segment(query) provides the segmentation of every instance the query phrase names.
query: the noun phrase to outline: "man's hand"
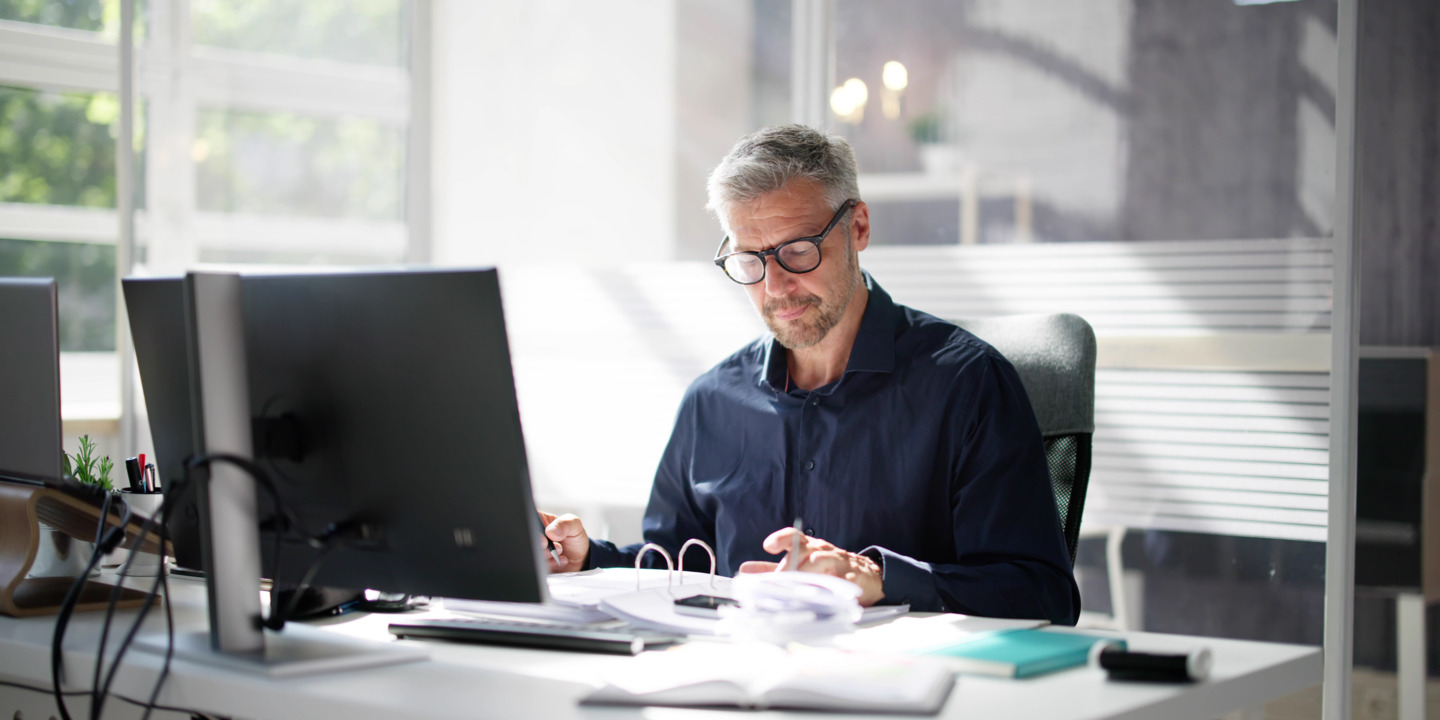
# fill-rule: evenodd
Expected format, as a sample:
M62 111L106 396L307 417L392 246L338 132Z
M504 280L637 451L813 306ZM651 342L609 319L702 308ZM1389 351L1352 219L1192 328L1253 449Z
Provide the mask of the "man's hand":
M542 524L542 531L547 538L559 545L560 554L558 562L546 552L549 572L560 572L577 571L584 567L589 552L589 538L579 518L572 514L557 515L539 511Z
M853 582L861 588L862 592L858 600L861 607L869 607L884 599L882 572L880 566L868 557L843 550L824 540L805 536L802 532L794 528L784 528L769 535L761 546L771 554L787 553L781 562L747 561L738 570L743 573L779 571L794 569L831 575ZM799 558L792 557L794 542L798 535L800 542Z

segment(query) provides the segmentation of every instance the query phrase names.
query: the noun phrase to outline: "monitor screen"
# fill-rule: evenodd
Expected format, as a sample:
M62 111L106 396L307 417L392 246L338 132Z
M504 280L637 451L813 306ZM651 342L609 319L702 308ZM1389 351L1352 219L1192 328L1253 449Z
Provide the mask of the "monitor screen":
M544 599L538 520L533 505L496 271L407 271L245 276L241 279L246 373L255 461L272 477L279 495L306 533L318 535L335 526L359 529L324 557L312 582L325 587L365 588L422 595L532 602ZM192 453L185 407L181 403L153 402L150 379L166 361L146 357L136 311L131 309L141 374L158 455ZM272 552L280 542L280 583L290 584L317 559L319 550L296 538L281 538L270 522L274 508L266 492L259 492L263 573L273 578ZM170 283L177 317L184 318L180 278L126 282L127 301L147 283ZM184 378L170 371L159 381L173 391L184 386Z
M62 471L62 439L56 283L51 278L0 278L0 399L0 478L31 483L60 478Z

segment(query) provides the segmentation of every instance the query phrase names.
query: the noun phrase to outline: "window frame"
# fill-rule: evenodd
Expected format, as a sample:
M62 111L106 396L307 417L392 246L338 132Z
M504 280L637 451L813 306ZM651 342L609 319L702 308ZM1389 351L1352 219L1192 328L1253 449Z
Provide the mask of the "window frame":
M402 7L406 32L406 66L384 67L254 53L195 45L191 39L189 0L152 0L148 5L145 41L133 47L130 89L146 102L147 165L144 179L147 208L133 211L133 237L145 238L146 263L137 263L124 205L134 195L136 177L124 177L125 159L118 162L116 209L0 202L0 237L31 241L88 243L115 246L117 280L136 272L161 274L181 272L197 263L204 251L295 251L342 257L354 262L430 262L430 44L431 0L407 0ZM405 132L401 218L394 220L296 217L200 211L195 196L195 164L189 152L194 140L196 112L199 107L268 112L288 112L322 118L344 117L375 121ZM0 19L0 84L37 91L120 93L125 38L110 39L97 32ZM94 363L62 353L62 368L74 369L68 385L83 391L65 395L66 434L83 425L87 432L102 431L117 423L122 448L133 448L137 436L136 375L122 303L118 297L115 361ZM122 16L133 16L133 0L122 0ZM113 400L98 397L104 387L118 388Z

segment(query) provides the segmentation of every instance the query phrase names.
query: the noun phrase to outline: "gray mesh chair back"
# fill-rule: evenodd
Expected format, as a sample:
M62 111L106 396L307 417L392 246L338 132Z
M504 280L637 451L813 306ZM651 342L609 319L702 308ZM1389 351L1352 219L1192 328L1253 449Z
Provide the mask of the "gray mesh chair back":
M1063 531L1073 565L1078 542L1080 524L1091 467L1091 442L1094 430L1094 403L1096 344L1094 332L1086 320L1072 314L1010 316L960 321L959 325L992 345L1016 367L1034 409L1044 441L1049 469Z

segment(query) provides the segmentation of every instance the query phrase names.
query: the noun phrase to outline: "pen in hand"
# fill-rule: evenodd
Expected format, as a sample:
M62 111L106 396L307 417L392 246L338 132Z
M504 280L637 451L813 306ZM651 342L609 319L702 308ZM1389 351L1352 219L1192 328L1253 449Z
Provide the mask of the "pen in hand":
M792 545L787 564L787 570L792 571L798 571L798 567L800 563L802 545L803 529L803 524L802 519L797 517L794 523L793 527L796 532L792 536Z
M544 546L548 551L552 559L558 564L560 564L561 555L557 549L555 543L545 534L545 530L542 526L541 533L542 539L544 542Z

